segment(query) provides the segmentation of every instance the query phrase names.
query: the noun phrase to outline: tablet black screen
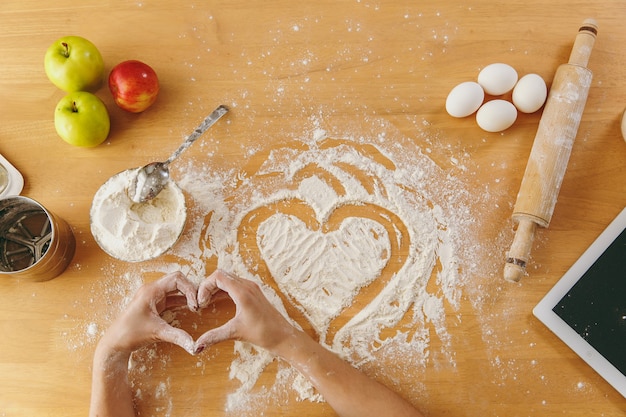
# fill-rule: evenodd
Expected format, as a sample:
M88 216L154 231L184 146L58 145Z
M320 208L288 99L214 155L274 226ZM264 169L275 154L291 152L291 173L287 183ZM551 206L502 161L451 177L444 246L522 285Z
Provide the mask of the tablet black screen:
M626 228L612 243L552 310L621 372L626 375Z

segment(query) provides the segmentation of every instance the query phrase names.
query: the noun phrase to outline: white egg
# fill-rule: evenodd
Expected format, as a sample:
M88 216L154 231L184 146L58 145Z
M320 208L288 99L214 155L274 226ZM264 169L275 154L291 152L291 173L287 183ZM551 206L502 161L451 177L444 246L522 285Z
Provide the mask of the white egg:
M542 77L536 74L527 74L518 81L512 93L512 101L519 111L525 113L533 113L541 108L545 102L547 97L547 87L545 82Z
M478 76L478 82L483 88L486 93L492 95L496 96L505 94L513 89L518 79L518 75L515 69L509 65L502 63L495 63L487 66L481 70Z
M446 101L446 110L451 116L459 118L468 116L476 112L483 102L484 98L484 92L481 86L475 82L468 81L460 84L453 88L448 95Z
M514 105L510 102L506 100L496 99L487 102L480 107L476 115L477 124L484 130L488 132L500 132L510 127L515 121L517 117L517 111Z

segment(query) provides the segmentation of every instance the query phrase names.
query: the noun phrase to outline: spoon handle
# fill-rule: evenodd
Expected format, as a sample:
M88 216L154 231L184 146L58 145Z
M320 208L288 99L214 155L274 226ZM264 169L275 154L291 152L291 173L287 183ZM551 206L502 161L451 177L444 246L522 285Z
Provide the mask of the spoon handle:
M228 112L228 108L224 105L220 105L208 116L204 120L187 138L182 144L163 164L166 166L170 163L175 159L194 142L207 130L215 123L224 115Z

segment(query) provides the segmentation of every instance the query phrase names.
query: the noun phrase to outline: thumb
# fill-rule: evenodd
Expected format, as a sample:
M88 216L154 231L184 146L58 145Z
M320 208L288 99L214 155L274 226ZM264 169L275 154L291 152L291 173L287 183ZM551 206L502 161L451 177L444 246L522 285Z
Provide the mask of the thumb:
M201 335L196 341L193 353L198 354L202 352L205 348L226 340L232 340L234 332L233 331L232 321L230 321L219 327L210 330Z
M159 326L156 332L156 336L160 341L167 342L178 345L190 354L194 354L195 346L193 338L185 331L181 329L173 327L165 322L160 326Z

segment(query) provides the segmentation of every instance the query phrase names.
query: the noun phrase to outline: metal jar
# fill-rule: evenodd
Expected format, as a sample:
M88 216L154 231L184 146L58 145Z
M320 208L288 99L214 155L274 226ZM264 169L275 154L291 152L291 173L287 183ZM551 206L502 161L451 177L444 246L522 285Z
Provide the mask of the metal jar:
M63 272L71 261L75 251L75 239L71 229L64 220L47 210L39 203L29 198L21 196L13 196L0 199L0 275L4 275L36 281L45 281L56 277Z

